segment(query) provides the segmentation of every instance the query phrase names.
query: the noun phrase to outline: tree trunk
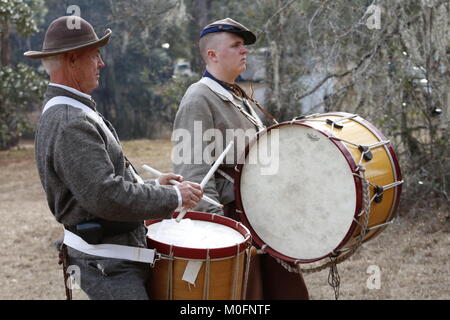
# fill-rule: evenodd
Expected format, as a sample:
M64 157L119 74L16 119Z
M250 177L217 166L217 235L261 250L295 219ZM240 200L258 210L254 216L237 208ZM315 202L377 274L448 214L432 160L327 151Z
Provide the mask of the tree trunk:
M11 56L10 35L10 25L9 20L5 19L1 19L1 33L0 31L1 37L0 41L1 55L1 65L3 66L10 65L11 63Z
M270 110L274 113L275 117L279 118L281 114L281 110L282 108L281 104L280 83L280 51L278 45L276 41L271 41L270 46L271 50L272 66L272 72L273 76L272 80L273 88L271 105L273 106L273 110Z
M209 19L209 15L211 0L193 0L193 18L195 22L196 29L195 32L194 41L197 41L200 33L203 28L209 23L210 23ZM192 67L193 71L201 74L205 67L205 65L202 59L198 50L198 45L192 47L194 51L192 55L193 59L192 60Z

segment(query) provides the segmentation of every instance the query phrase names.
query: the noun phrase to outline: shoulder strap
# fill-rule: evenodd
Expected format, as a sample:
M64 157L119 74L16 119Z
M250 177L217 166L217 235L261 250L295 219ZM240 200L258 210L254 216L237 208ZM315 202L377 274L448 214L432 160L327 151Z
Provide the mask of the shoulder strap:
M56 96L49 100L44 107L42 113L43 115L47 111L52 107L58 105L67 105L75 108L80 109L90 118L100 125L105 132L113 137L116 142L117 140L114 135L108 127L104 122L100 115L95 111L79 101L69 97L65 96Z
M52 107L56 105L68 105L80 109L90 118L100 125L105 132L113 137L114 141L119 143L114 135L98 113L84 104L77 100L66 96L57 96L50 99L43 108L42 115ZM132 166L129 166L130 170L133 176L140 184L144 183L143 179L139 176Z
M199 82L204 84L205 85L223 100L233 102L233 95L227 90L220 85L215 81L212 79L208 77L202 77Z
M42 114L44 114L47 110L56 105L68 105L80 109L86 113L86 115L98 123L103 122L100 116L93 110L84 104L79 101L69 97L65 96L58 96L51 98L46 104L43 109Z
M223 100L231 103L251 122L260 129L265 129L265 128L261 121L250 105L246 104L252 114L250 114L241 106L237 103L234 102L234 98L232 94L221 86L215 81L207 77L203 77L199 82L205 85L213 92Z

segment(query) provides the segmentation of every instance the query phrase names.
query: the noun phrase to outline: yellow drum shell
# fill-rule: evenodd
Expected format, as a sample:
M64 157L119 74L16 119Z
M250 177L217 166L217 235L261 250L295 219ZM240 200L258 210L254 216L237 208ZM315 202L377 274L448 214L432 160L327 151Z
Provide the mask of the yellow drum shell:
M206 273L206 266L208 262L204 261L196 280L195 286L183 280L182 277L187 265L188 261L183 259L163 260L158 261L150 271L148 291L150 299L162 300L166 299L171 300L201 300L206 298L210 300L237 300L242 299L242 290L245 260L246 260L246 252L241 252L238 257L233 257L221 260L210 261L209 271ZM205 280L209 283L207 288L205 288ZM171 285L169 278L173 279ZM172 291L172 295L168 296L170 291ZM172 285L172 290L168 287ZM208 295L206 290L209 290Z
M387 140L376 128L367 121L360 117L355 115L355 117L344 120L338 124L344 125L342 129L333 128L333 135L341 141L337 140L337 143L342 144L350 153L356 165L360 164L362 153L356 145L369 146ZM361 164L365 169L365 177L371 184L379 186L385 186L397 181L401 180L401 174L395 154L390 144L377 147L371 150L373 158L369 161L362 159ZM393 219L397 208L401 189L398 187L384 190L381 202L372 201L370 209L370 214L368 224L368 229L381 225ZM326 133L331 133L332 125L322 121L315 121L330 119L335 121L352 115L347 113L334 113L320 115L309 121L302 122ZM384 229L385 226L378 228L374 228L365 235L364 241L367 241ZM361 230L358 226L353 234L353 238L359 234ZM374 188L370 188L370 197L373 198L374 194ZM360 217L358 222L362 223L362 217ZM345 140L353 144L347 143L341 140Z

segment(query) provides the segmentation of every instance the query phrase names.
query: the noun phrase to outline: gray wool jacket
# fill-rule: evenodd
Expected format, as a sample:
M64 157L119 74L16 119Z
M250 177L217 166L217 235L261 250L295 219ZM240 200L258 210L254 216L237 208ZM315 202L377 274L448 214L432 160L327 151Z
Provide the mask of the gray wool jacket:
M226 147L231 140L235 142L233 148L227 155L223 163L224 167L233 168L241 160L248 142L255 137L258 128L243 115L234 104L244 107L243 100L226 90L213 80L204 78L189 87L182 99L174 121L172 140L174 146L172 156L172 162L175 173L182 175L185 180L200 183L211 167L213 162ZM230 203L235 200L233 183L219 175L213 176L204 187L204 194L224 205ZM194 210L224 215L223 210L205 201L201 201ZM255 111L253 104L250 110L246 108L257 120L261 121ZM207 159L210 154L212 159ZM207 80L206 84L202 81Z
M109 122L105 120L116 139L105 132L100 125L86 115L82 110L66 105L55 105L42 114L38 123L35 140L35 155L38 172L47 197L49 207L58 222L70 227L97 217L111 221L142 222L147 219L168 218L178 205L177 191L171 186L158 186L154 182L146 181L144 185L136 183L129 169L130 163L124 155L115 130ZM143 224L135 230L127 234L116 235L101 242L136 246L145 246L145 228ZM96 111L95 102L64 89L49 85L45 94L44 105L54 96L67 96L81 102Z

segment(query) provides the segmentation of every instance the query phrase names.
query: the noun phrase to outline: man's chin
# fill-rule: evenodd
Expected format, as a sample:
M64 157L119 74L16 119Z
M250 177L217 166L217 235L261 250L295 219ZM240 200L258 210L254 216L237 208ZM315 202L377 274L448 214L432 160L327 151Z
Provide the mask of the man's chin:
M97 79L94 86L91 88L91 92L98 88L99 86L99 79Z
M96 85L90 88L86 88L81 91L86 94L91 95L92 92L99 87L99 83L97 81Z

